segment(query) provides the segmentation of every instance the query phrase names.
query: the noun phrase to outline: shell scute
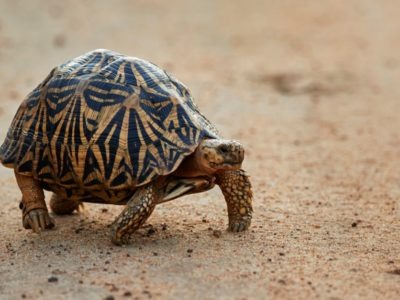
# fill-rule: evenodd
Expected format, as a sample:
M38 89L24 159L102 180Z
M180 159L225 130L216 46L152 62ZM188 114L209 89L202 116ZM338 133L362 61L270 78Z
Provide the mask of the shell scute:
M15 168L18 172L31 174L47 186L55 185L54 189L61 189L66 193L78 193L78 189L83 189L82 196L87 196L87 191L100 197L110 194L126 194L125 190L148 183L160 175L166 175L174 171L185 157L193 152L203 137L218 137L218 133L211 123L201 114L193 102L189 91L183 84L155 65L144 60L105 50L96 50L69 61L53 69L43 82L29 94L18 110L7 134L6 140L0 148L0 160L4 165Z

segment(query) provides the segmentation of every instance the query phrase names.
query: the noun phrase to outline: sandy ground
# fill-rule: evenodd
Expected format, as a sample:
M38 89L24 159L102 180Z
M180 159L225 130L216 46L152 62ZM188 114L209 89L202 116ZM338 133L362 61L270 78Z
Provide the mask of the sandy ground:
M252 176L254 191L254 217L251 229L242 235L226 232L227 214L222 194L217 190L184 198L159 206L146 225L134 235L132 245L121 248L110 244L107 226L122 208L87 204L84 212L67 217L56 217L57 229L36 235L23 229L18 205L20 194L10 170L0 167L0 299L148 299L400 299L400 121L399 115L400 41L400 5L395 1L370 0L350 1L272 1L67 1L2 1L0 7L0 139L3 140L14 113L25 95L42 80L53 66L94 48L106 48L148 59L167 69L190 87L201 109L219 128L225 137L240 139L248 149L244 167Z

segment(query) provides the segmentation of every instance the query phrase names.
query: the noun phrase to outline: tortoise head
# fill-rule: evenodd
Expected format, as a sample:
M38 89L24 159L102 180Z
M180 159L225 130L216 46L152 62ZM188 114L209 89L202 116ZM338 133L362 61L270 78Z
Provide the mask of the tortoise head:
M233 140L213 139L207 139L202 141L196 151L196 157L198 165L204 170L208 170L209 172L214 173L220 171L231 170L235 170L240 169L244 158L244 149L242 145L237 141Z

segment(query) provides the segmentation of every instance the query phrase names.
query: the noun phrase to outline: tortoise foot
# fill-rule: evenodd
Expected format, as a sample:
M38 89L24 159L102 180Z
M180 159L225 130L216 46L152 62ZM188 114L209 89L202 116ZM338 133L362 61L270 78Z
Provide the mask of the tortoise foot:
M243 217L242 219L238 220L231 220L229 223L229 225L228 230L232 232L241 232L246 230L250 227L251 221L251 217L249 218Z
M79 212L83 209L83 204L79 201L67 199L61 197L56 194L53 194L50 200L50 207L53 212L58 215L65 215L72 214L75 210Z
M237 170L235 171L228 171L217 175L217 181L225 197L228 209L229 225L228 230L235 232L241 232L247 230L251 223L253 209L252 208L252 201L253 195L249 178L243 170Z
M53 228L55 225L53 218L51 218L47 210L45 209L37 208L39 209L34 209L27 213L23 218L23 225L25 229L31 229L36 233L40 233L42 230L49 229Z
M119 246L126 245L130 244L130 239L128 234L121 234L121 231L116 228L113 226L111 230L111 240L113 244Z
M114 244L120 246L124 244L129 244L129 236L137 230L148 218L151 214L159 198L157 194L157 190L154 184L149 184L149 185L139 188L128 202L126 206L111 226L111 239Z

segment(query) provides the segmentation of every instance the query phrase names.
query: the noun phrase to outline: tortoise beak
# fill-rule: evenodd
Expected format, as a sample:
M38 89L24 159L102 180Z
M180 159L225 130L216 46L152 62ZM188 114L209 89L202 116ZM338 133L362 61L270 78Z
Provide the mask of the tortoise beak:
M244 159L244 148L239 142L233 141L228 144L223 144L218 147L219 152L224 156L225 156L226 162L227 164L231 164L233 165L242 163Z
M229 163L233 166L238 165L240 169L240 167L244 159L244 151L243 147L238 148L240 149L236 149L236 151L232 151L232 153L228 162Z

